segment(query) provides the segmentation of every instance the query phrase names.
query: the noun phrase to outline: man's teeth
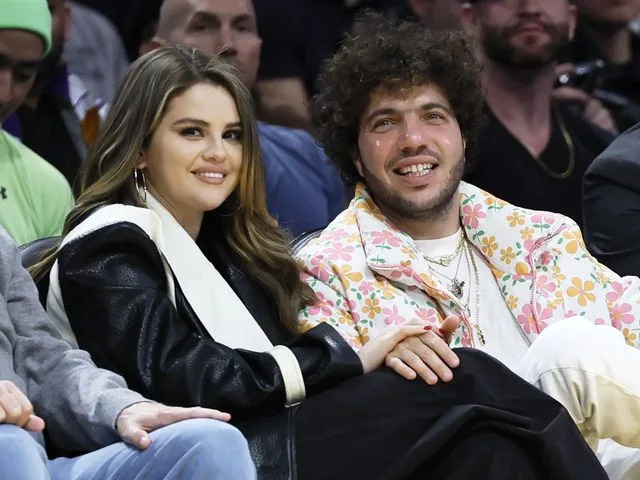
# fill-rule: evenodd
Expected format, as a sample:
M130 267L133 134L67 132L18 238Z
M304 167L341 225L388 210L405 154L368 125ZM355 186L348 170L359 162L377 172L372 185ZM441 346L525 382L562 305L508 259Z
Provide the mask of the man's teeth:
M424 164L416 164L401 168L398 172L402 175L413 176L421 176L425 175L430 172L433 168L433 164L426 163Z
M199 176L211 178L224 178L224 176L222 173L216 172L199 172L195 174L198 176Z

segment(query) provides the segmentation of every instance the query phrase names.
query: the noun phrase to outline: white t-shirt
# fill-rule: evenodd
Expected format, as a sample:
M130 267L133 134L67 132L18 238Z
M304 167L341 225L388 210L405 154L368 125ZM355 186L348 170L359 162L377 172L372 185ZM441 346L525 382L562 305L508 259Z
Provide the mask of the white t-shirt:
M465 240L468 252L463 249L446 267L432 262L428 263L439 280L445 285L450 285L452 278L464 283L461 302L468 307L476 348L491 355L513 369L529 348L529 341L508 308L489 265L471 243ZM463 234L460 228L454 235L439 239L419 240L415 242L422 254L429 258L440 257L454 253ZM477 267L480 290L479 303L479 313L476 306L476 280L472 265L469 261L469 255L473 255ZM485 345L481 344L475 325L478 325L484 336ZM441 303L441 307L446 314L452 313L448 306Z

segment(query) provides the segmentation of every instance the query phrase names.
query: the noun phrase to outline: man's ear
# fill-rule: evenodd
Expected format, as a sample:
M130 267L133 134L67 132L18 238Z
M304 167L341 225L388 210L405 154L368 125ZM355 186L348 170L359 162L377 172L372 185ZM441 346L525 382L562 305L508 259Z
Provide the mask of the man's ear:
M357 171L361 177L364 177L363 172L362 163L359 152L357 150L354 154L354 156L353 163Z
M141 56L156 49L166 46L168 42L162 38L157 36L154 36L149 40L141 43L139 47L138 52L139 56Z
M70 5L65 3L62 7L63 9L64 34L65 44L69 40L71 31L72 19L73 14Z
M475 7L468 2L466 2L461 5L461 15L460 17L462 26L465 32L472 33L475 28L477 21L477 17Z
M568 6L569 9L568 14L569 36L569 40L573 40L575 33L578 21L578 14L577 7L572 4Z

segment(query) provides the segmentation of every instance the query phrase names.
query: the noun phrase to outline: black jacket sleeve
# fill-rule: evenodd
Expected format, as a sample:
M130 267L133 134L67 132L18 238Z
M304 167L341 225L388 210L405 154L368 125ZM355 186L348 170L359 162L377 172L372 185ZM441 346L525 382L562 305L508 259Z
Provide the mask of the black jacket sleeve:
M160 255L154 243L139 227L129 223L120 223L101 228L64 246L58 256L59 281L66 313L80 346L89 351L97 364L122 375L133 389L157 401L184 406L200 405L225 410L240 418L259 412L276 411L284 406L285 398L283 380L277 364L269 354L229 348L211 339L176 285L176 307L172 304L167 293L167 282ZM313 329L295 339L289 346L299 360L308 395L345 379L363 372L357 356L332 327L323 325Z
M583 188L584 237L590 251L597 259L620 275L640 275L640 125L637 125L617 138L600 156L595 159L585 174Z

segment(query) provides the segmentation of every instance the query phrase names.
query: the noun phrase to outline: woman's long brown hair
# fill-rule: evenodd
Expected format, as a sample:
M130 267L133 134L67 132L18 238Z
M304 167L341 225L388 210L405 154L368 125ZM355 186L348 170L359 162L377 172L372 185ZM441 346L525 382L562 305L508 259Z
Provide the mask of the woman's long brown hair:
M300 269L289 253L288 239L267 211L263 166L261 161L257 128L251 95L235 74L234 68L199 51L178 46L171 46L152 51L134 62L121 84L99 135L80 171L77 202L65 221L62 238L100 206L117 203L142 206L133 177L141 151L146 149L171 100L195 84L205 82L216 84L226 89L235 101L242 124L243 161L238 185L225 204L225 210L229 212L224 235L229 246L249 269L249 273L275 301L281 322L291 331L297 331L297 317L300 309L315 299L310 288L300 280ZM48 273L60 247L60 243L45 253L42 260L29 270L36 281Z

